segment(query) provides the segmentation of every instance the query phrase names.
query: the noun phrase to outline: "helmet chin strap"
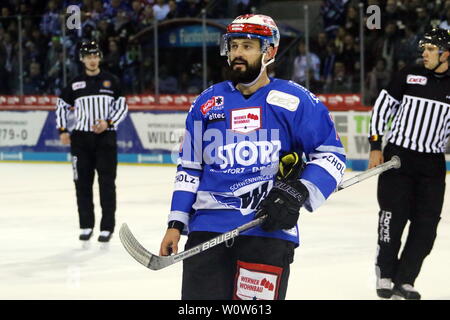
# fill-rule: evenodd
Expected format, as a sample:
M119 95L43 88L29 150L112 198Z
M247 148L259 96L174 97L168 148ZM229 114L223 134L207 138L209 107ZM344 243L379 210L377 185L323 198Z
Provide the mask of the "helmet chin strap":
M440 61L440 59L444 51L440 52L442 53L439 53L438 63L436 67L431 70L432 72L436 72L434 71L439 68L445 61L443 62Z
M264 62L264 60L266 56L266 52L264 52L261 58L261 67L259 75L252 81L248 83L239 83L237 84L246 87L250 87L254 85L259 79L263 73L267 66L275 61L275 57L271 58L268 62ZM229 59L228 62L230 63Z

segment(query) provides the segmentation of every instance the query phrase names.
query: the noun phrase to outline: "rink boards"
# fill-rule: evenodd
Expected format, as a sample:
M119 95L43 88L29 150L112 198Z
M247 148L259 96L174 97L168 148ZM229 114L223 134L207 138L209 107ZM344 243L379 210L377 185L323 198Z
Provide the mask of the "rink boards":
M175 163L180 145L184 132L184 128L187 111L161 110L130 110L128 116L119 126L117 131L118 143L119 163L158 164L170 165ZM0 110L0 161L70 161L70 152L69 147L62 145L59 140L59 135L56 129L55 114L54 110ZM369 151L369 144L367 139L370 117L370 111L350 111L331 111L338 132L347 154L347 168L354 170L365 170L367 166L367 159ZM450 170L450 149L447 147L447 170ZM69 130L73 129L74 121L73 116L69 120Z

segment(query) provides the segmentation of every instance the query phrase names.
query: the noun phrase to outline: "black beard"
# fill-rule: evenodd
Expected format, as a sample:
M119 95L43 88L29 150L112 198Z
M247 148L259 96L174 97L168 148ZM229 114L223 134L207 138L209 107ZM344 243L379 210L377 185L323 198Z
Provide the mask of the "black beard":
M238 59L234 59L228 67L226 71L226 78L232 81L233 85L237 85L239 83L249 83L253 81L257 78L260 73L261 69L261 61L262 60L258 59L257 63L253 65L249 65L248 62ZM233 68L237 60L242 63L245 63L246 69L245 71L238 70L234 70Z

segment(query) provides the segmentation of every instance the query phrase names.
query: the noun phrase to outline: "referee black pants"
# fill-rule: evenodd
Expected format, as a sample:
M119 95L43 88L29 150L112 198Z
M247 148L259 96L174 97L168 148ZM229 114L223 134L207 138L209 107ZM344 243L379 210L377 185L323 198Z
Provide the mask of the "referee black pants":
M222 243L183 261L182 300L249 300L253 299L284 300L286 295L290 270L290 265L293 261L295 244L286 240L242 235L226 243ZM201 243L220 235L218 233L206 232L191 232L185 246L185 251Z
M399 147L389 143L384 150L384 160L389 161L394 154L401 158L401 168L387 171L379 176L378 185L378 200L380 208L378 230L378 248L376 264L382 278L391 278L395 284L409 284L413 285L419 273L425 257L431 252L436 236L444 199L446 170L445 165L445 159L443 154L420 153ZM403 249L400 255L401 240L403 232L409 219L410 225Z
M100 230L113 232L115 225L116 197L115 183L117 168L117 143L115 131L105 131L101 134L97 134L90 132L74 131L71 136L71 149L74 178L75 184L80 228L94 228L95 220L93 198L93 186L95 171L97 171L102 215L100 226Z

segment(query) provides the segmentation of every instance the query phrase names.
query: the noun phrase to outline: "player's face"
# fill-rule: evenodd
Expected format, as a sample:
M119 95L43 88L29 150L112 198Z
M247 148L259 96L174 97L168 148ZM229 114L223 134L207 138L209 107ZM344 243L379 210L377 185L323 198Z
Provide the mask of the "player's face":
M233 70L240 70L244 71L248 69L249 64L254 64L261 59L260 44L259 40L255 39L232 39L230 42L230 56L231 66Z
M229 60L230 58L229 79L236 83L247 83L253 81L259 75L261 68L261 58L262 56L260 48L260 43L258 39L232 39L230 42L230 47Z
M437 46L430 44L425 44L423 47L423 54L422 52L423 61L425 68L432 70L433 69L438 65L439 61L439 50Z
M96 54L90 54L83 57L82 61L85 66L86 69L90 71L96 71L99 67L100 61L100 57Z

